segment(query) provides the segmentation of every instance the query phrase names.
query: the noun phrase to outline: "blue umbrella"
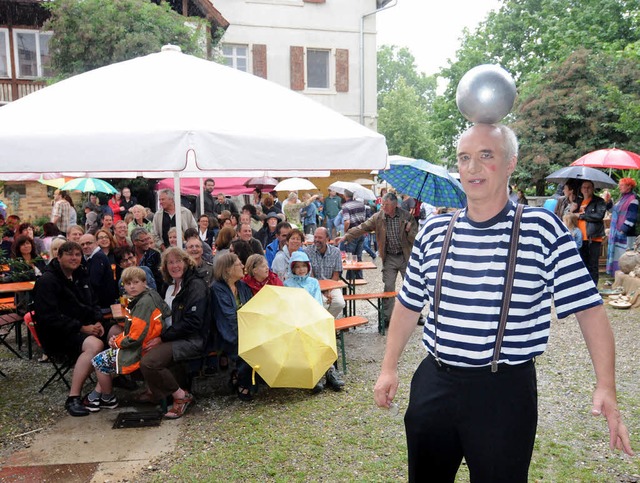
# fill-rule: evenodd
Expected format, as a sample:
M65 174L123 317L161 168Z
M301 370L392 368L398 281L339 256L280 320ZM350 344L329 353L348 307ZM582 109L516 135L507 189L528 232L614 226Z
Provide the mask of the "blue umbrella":
M118 190L109 183L97 178L76 178L62 185L59 189L66 191L75 190L85 192L98 192L112 194L116 193Z
M379 172L379 177L389 183L399 192L435 206L441 206L453 208L461 208L466 206L466 196L460 183L449 174L446 168L433 164L421 159L413 160L399 160L390 162L390 168Z

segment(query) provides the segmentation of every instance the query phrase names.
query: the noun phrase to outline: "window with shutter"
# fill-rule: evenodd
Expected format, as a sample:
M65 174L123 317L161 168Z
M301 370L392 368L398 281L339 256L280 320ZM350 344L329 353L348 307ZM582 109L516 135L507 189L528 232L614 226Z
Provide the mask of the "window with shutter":
M330 89L330 56L331 52L329 50L307 49L306 55L307 55L306 63L307 71L307 88Z

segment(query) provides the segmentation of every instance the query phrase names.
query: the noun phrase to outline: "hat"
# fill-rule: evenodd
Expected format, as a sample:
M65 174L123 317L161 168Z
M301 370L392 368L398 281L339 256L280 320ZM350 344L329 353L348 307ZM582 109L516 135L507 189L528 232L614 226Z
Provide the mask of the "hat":
M347 189L345 189L344 192L345 197L349 198L353 198L353 192Z
M278 219L279 220L277 213L273 212L269 212L266 217L266 220L268 220L272 218Z

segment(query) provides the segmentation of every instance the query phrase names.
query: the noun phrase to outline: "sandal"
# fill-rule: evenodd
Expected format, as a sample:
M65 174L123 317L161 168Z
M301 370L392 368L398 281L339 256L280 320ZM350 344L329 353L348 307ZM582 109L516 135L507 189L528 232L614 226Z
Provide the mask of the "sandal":
M254 398L253 397L249 388L242 386L237 386L237 394L238 398L242 401L250 401Z
M173 406L169 410L164 416L165 418L170 419L177 419L183 416L194 401L193 395L185 391L185 396L181 399L173 399Z

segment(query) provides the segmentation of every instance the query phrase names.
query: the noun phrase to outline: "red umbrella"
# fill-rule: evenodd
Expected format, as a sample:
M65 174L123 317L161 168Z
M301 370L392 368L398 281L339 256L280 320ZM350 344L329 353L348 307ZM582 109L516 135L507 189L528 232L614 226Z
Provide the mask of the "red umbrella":
M595 168L626 169L640 169L640 155L632 152L615 148L592 151L570 164L573 166L583 166Z

